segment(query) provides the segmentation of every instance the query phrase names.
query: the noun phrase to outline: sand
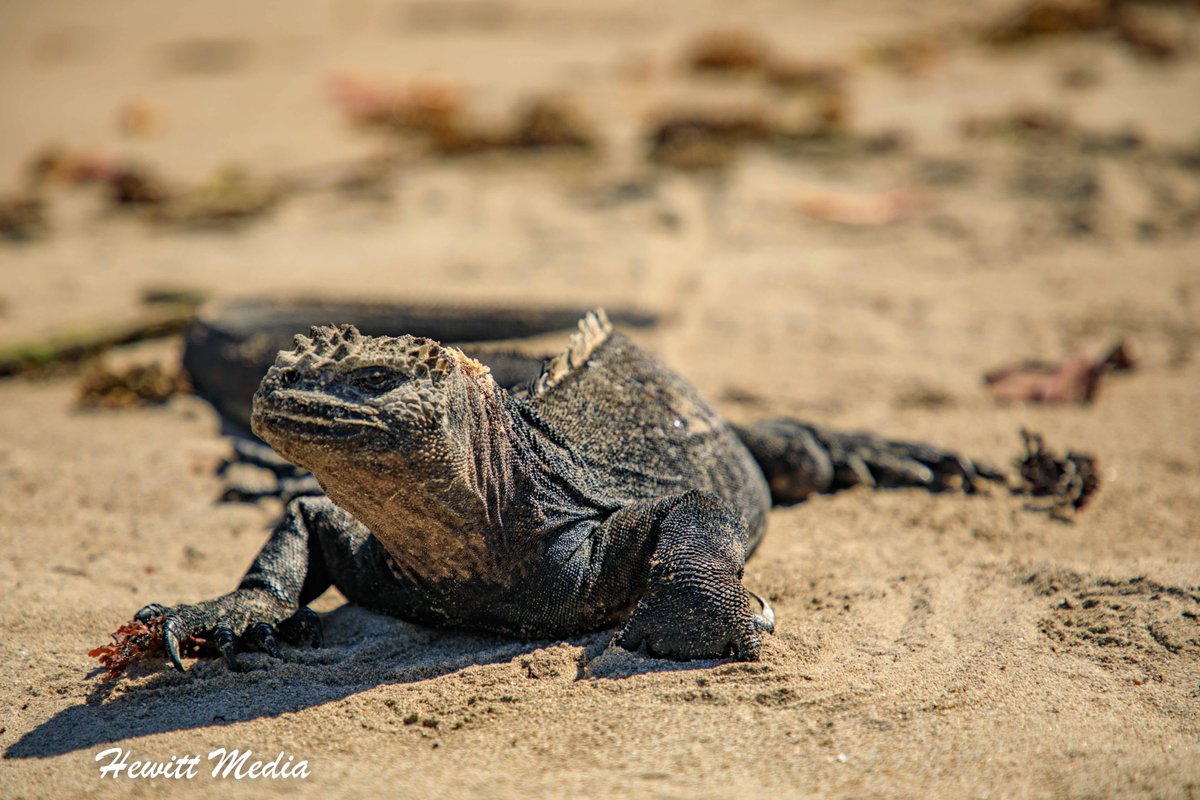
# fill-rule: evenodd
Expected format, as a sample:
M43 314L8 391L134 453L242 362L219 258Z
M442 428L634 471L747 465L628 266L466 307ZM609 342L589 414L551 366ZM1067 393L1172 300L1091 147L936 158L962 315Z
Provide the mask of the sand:
M183 675L148 664L116 684L98 685L87 652L145 603L191 601L228 591L263 541L277 504L220 504L215 466L228 450L215 413L197 397L176 397L162 407L80 412L74 374L0 381L0 795L47 796L454 796L1193 797L1200 791L1200 236L1200 179L1194 161L1200 129L1200 25L1195 12L1156 6L1147 20L1190 38L1193 48L1162 62L1139 56L1109 34L1054 38L998 52L963 32L1003 4L853 2L725 5L369 2L208 3L191 9L136 0L122 3L0 4L0 193L19 190L23 163L48 143L138 158L183 182L234 161L262 174L365 156L383 140L349 127L327 96L335 73L456 82L482 113L499 115L530 92L562 92L588 114L605 146L599 156L408 157L379 198L315 189L236 229L182 231L107 211L98 190L56 188L48 196L51 232L29 244L0 243L0 343L140 314L146 286L189 286L223 297L266 294L640 306L664 315L660 327L637 334L737 422L781 415L933 442L1003 466L1017 453L1022 425L1099 459L1104 487L1071 522L1054 521L1000 490L976 497L859 489L776 510L744 580L773 602L780 622L757 663L665 663L606 651L606 632L538 643L421 628L322 598L327 648L289 651L283 664L250 653L245 675L199 660ZM736 27L760 33L786 54L847 64L850 131L859 136L899 130L905 145L879 155L747 148L715 175L647 167L639 137L649 115L683 104L777 102L755 76L697 78L680 57L696 31ZM1138 353L1136 371L1107 376L1092 406L999 405L986 395L980 376L1015 358L1053 359L1125 337ZM963 135L964 119L1005 116L1029 106L1060 110L1088 135ZM306 779L211 779L206 755L219 746L308 763ZM137 761L199 755L196 779L101 779L96 754L115 746ZM894 189L913 199L891 224L845 225L813 218L831 192L855 210ZM933 38L932 61L909 75L871 56L880 43L915 34ZM117 110L132 103L152 110L146 136L121 134ZM177 359L177 342L113 354L116 360ZM180 58L198 40L220 42L210 63ZM1093 141L1130 127L1143 141L1125 149Z

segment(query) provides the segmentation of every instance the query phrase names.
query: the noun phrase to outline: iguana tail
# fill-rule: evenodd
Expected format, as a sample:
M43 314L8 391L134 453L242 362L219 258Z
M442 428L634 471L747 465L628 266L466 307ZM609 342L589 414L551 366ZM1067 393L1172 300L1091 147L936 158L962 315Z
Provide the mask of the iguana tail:
M774 504L796 503L815 493L830 493L862 484L873 488L920 487L932 492L958 490L972 494L980 481L1005 481L1005 476L993 468L954 453L927 445L889 440L867 433L849 433L837 432L788 418L778 418L760 422L748 427L735 427L735 431L754 457L768 480Z

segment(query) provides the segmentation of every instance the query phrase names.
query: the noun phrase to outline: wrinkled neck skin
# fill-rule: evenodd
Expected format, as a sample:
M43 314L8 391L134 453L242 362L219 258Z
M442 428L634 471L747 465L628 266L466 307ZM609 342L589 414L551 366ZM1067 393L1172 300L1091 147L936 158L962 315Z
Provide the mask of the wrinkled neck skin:
M532 557L537 544L529 534L519 535L507 521L519 519L518 508L528 502L530 491L519 465L529 463L519 454L521 436L514 436L514 427L523 424L512 412L511 399L488 378L456 374L444 416L400 444L378 449L326 450L320 454L321 463L302 464L313 472L330 498L365 524L387 549L398 569L429 584L473 580L506 585L515 569Z

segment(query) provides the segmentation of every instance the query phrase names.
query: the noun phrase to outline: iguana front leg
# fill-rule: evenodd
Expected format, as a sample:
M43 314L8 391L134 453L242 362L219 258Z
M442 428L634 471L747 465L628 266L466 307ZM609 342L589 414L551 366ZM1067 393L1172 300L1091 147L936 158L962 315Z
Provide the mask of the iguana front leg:
M645 590L629 620L617 631L614 642L633 651L644 645L651 655L681 660L733 656L741 660L757 660L761 649L761 631L773 631L773 616L765 605L763 615L751 609L751 595L741 583L746 552L747 534L745 522L733 508L712 494L695 490L665 503L656 525L657 538L650 561Z
M248 648L261 650L274 657L280 657L277 641L308 641L319 647L323 640L318 616L306 606L334 583L352 600L365 595L375 601L365 603L374 607L391 599L386 587L393 581L381 547L364 527L326 497L303 497L290 503L277 527L234 591L211 600L169 607L152 603L135 615L143 621L162 616L167 654L178 669L183 669L179 653L180 643L188 637L200 637L218 646L231 670L239 669L236 651Z
M815 493L833 492L859 485L875 488L917 487L936 492L957 489L967 493L973 493L980 481L1004 481L1004 475L993 468L955 453L928 445L887 439L870 433L837 431L787 418L778 418L735 429L739 437L751 452L767 479L775 503L796 503Z

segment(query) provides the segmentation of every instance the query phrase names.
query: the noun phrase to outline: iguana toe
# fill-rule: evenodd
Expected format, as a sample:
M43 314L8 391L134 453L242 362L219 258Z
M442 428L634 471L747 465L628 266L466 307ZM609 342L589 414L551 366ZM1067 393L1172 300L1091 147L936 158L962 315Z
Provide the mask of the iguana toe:
M152 603L145 606L134 615L134 619L143 623L147 623L153 619L165 616L169 613L169 608L157 603Z
M229 669L233 672L241 672L243 668L236 656L236 636L231 628L227 626L218 626L213 632L213 642L220 650Z
M314 650L323 647L324 641L322 625L319 616L310 608L306 606L298 610L290 617L280 622L278 626L278 634L283 641L293 644L309 643Z
M246 631L245 638L250 645L256 649L265 653L269 656L276 659L282 659L282 655L279 649L275 627L265 622L256 622Z

